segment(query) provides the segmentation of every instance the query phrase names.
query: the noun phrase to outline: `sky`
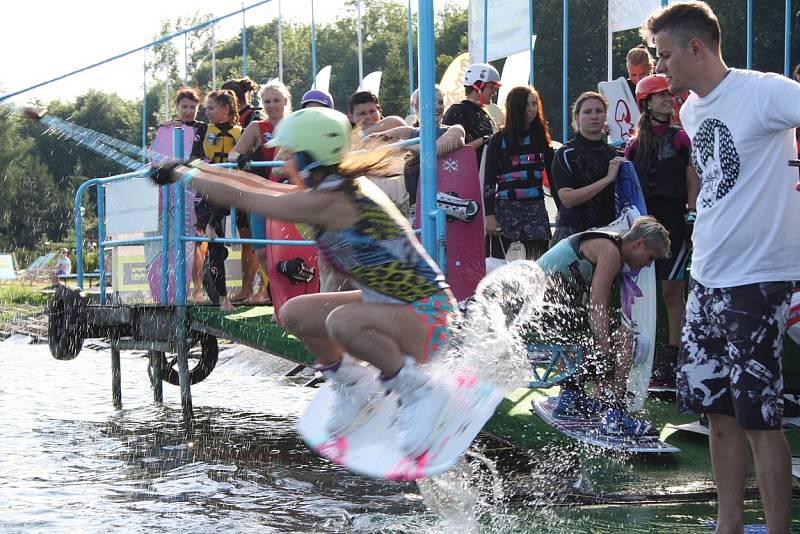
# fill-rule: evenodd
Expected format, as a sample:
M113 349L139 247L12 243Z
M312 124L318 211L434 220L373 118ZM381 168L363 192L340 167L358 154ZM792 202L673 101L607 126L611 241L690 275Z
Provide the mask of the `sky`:
M37 0L33 9L25 2L6 2L4 6L4 39L6 43L0 66L0 93L5 94L17 91L149 43L158 35L162 19L174 20L181 16L189 17L197 11L218 16L242 9L241 0L138 0L134 1L106 0ZM13 101L19 104L30 102L34 98L44 101L55 99L69 100L92 89L114 92L127 99L139 98L142 92L144 52L140 51L126 57L15 97ZM344 9L344 2L337 0L315 0L315 17L321 24L353 11ZM311 21L311 0L282 0L282 13L285 20ZM275 19L278 15L278 0L250 9L245 15L247 24L251 25ZM228 38L240 32L242 16L238 15L221 22L216 29L217 40ZM467 0L435 0L435 7L440 8L445 2L466 5ZM244 5L251 5L256 0L245 0ZM395 0L405 5L407 0Z

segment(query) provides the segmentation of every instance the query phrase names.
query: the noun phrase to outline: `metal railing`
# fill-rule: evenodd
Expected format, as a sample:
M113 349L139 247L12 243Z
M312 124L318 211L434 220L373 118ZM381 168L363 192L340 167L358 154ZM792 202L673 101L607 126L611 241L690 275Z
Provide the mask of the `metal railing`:
M75 209L76 253L77 258L76 279L78 287L83 287L84 277L83 221L81 208L84 195L89 188L96 187L97 191L99 295L101 305L106 304L107 279L105 253L106 249L122 246L142 245L161 241L160 304L167 304L169 271L173 267L175 275L175 303L179 306L186 306L186 256L184 242L212 242L227 245L279 245L316 246L316 241L310 240L257 239L236 237L235 225L232 225L232 238L211 238L184 234L184 224L176 224L174 229L170 227L170 211L173 204L176 223L182 219L185 212L185 188L182 181L161 187L162 203L160 235L131 239L106 240L106 220L105 187L111 184L145 178L149 169L144 168L136 171L104 178L93 178L81 184L75 194ZM444 268L446 264L445 238L446 234L446 217L441 209L435 208L420 219L423 227L426 220L433 224L435 231L435 249L428 252L433 254L438 264ZM173 132L174 158L183 159L184 135L183 129L177 127ZM286 166L284 161L253 162L249 165L258 168ZM419 139L409 139L395 144L400 147L415 143ZM170 241L173 241L175 264L173 266L170 261ZM225 168L235 168L235 163L220 163L213 166ZM427 184L423 181L422 187L436 188L433 182ZM235 208L231 208L231 219L235 220Z

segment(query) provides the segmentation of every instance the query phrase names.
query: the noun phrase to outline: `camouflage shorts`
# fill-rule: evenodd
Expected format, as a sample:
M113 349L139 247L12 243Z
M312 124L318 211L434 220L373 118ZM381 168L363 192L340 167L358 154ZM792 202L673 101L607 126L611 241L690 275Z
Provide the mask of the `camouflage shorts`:
M769 430L780 428L783 409L782 349L791 293L793 289L793 282L767 282L727 288L709 288L692 279L687 302L678 363L677 386L678 410L682 412L710 413L734 416L740 429Z

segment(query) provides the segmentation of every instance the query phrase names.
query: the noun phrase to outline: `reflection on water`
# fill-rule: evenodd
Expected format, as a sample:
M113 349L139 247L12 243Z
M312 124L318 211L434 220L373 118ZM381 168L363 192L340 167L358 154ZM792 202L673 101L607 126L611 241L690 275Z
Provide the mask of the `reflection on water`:
M548 493L548 479L499 471L506 482L500 486L490 467L474 457L460 463L456 471L420 485L375 481L351 474L311 454L293 430L294 422L314 392L280 377L291 365L240 347L222 351L218 367L206 381L192 388L196 423L188 434L180 422L179 388L164 384L164 405L154 405L146 372L147 358L135 353L122 353L123 411L111 407L111 374L109 353L84 350L75 361L53 361L46 346L15 345L9 341L0 346L0 531L94 532L99 531L155 532L173 530L200 532L537 532L708 532L704 522L714 515L712 505L597 507L574 508L553 505L553 500L540 498ZM541 496L531 500L506 498L512 489ZM758 521L758 511L750 511L748 520ZM560 472L573 472L569 465Z

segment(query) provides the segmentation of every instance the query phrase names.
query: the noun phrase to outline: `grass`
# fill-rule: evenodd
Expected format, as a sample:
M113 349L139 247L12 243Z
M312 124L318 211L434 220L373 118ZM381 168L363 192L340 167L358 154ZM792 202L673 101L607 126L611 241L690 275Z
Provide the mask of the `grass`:
M21 304L36 305L44 305L47 301L47 296L42 291L46 284L32 284L16 282L0 283L0 307L4 308L9 306Z

